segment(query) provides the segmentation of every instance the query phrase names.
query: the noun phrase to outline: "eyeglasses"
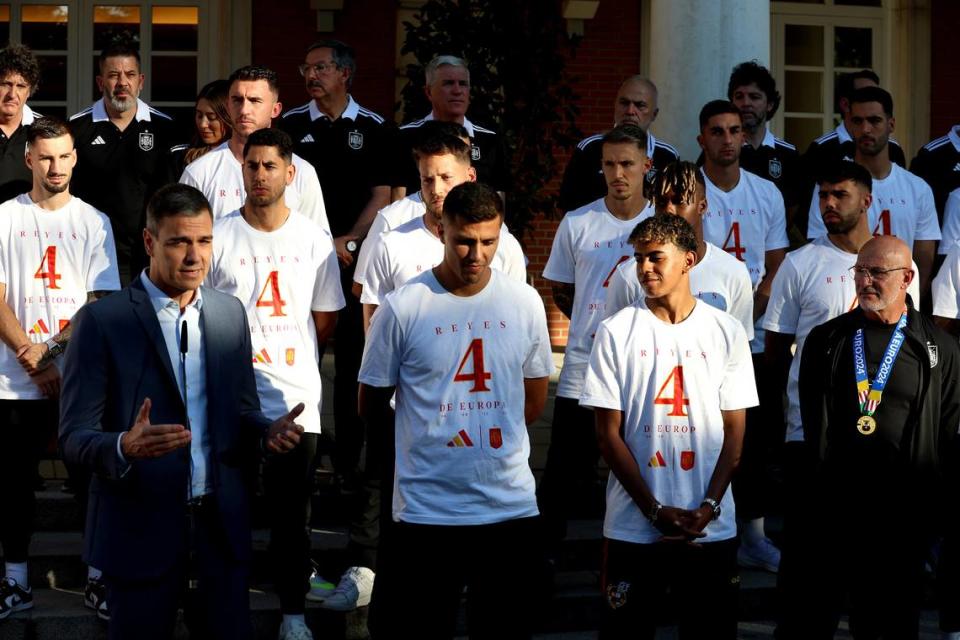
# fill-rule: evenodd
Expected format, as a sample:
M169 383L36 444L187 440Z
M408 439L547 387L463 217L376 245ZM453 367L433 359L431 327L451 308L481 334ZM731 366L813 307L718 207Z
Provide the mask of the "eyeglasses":
M333 70L339 67L335 64L321 63L314 65L304 63L298 66L298 70L303 77L310 76L311 72L317 75L322 75L328 70Z
M891 272L909 269L906 267L901 267L888 269L884 269L877 267L852 266L850 270L854 277L868 278L872 281L882 282L888 278Z

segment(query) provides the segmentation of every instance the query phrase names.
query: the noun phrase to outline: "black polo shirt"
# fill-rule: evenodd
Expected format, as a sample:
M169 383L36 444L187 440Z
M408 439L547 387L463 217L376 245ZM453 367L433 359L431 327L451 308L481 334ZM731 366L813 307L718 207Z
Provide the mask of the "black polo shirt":
M563 212L571 211L607 195L607 186L602 170L602 142L603 134L596 134L582 140L574 151L566 167L561 185L558 205ZM652 168L645 177L647 185L652 185L658 171L679 158L678 152L672 145L657 139L648 130L647 135L647 156L652 160Z
M920 149L917 155L910 164L910 171L922 178L929 184L933 192L939 219L942 225L945 203L950 193L960 187L960 125L955 125L948 134L930 142Z
M27 127L37 118L42 116L32 110L24 104L21 123L10 137L0 131L0 203L4 202L32 189L32 173L26 164L24 159L27 141Z
M389 164L391 158L393 129L380 115L362 107L349 96L346 108L339 118L332 121L321 112L314 101L286 112L276 125L288 133L294 141L296 153L313 165L317 172L332 233L336 237L348 233L369 201L373 187L390 185Z
M477 181L488 185L498 191L508 192L510 183L506 152L502 137L492 130L473 123L465 118L463 125L471 139L471 160L477 174ZM401 126L396 137L391 186L398 187L406 187L408 196L420 190L420 182L418 169L412 157L412 150L418 144L420 137L420 128L424 123L434 119L432 113L424 118Z
M122 133L110 120L102 99L70 118L70 125L74 133L78 159L71 184L72 193L106 214L112 222L122 283L127 284L147 262L142 247L142 231L144 227L146 202L160 186L175 181L168 155L172 146L173 124L172 118L139 100L135 118Z

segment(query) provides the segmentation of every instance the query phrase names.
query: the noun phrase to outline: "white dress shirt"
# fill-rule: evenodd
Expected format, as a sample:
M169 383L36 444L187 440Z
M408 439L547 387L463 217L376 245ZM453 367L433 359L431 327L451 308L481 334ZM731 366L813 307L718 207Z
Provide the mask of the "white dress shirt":
M211 444L207 421L206 370L200 315L202 307L202 297L199 288L193 300L181 313L179 304L164 293L149 279L145 270L141 275L141 281L155 310L179 390L187 408L187 415L192 436L190 445L191 465L191 477L188 500L212 493L212 480L209 475ZM181 361L180 343L182 322L186 322L188 340L186 357ZM124 460L119 440L118 451Z

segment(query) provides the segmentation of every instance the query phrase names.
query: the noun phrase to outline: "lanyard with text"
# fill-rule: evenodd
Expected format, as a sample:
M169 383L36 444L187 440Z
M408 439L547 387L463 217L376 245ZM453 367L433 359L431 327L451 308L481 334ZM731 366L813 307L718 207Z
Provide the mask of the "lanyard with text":
M854 366L857 385L858 400L862 416L858 419L857 430L864 435L870 435L875 432L877 424L873 416L881 401L883 392L888 381L894 364L905 339L903 329L907 323L906 311L901 317L889 341L879 367L875 380L871 384L868 378L864 347L864 332L862 328L856 331L853 344Z

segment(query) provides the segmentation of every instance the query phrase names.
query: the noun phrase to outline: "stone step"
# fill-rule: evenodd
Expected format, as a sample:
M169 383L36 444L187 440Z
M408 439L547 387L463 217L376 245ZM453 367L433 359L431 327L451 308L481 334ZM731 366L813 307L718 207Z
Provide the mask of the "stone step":
M0 623L0 640L101 640L106 638L106 625L97 619L91 611L83 607L80 589L36 589L35 593L35 609L17 614ZM599 575L594 572L573 572L559 576L556 593L541 611L535 637L539 640L585 640L596 637L602 605L598 589ZM773 591L774 576L762 572L744 571L740 610L739 638L753 640L772 638L774 625L769 621L773 618L772 600L768 597ZM340 638L355 640L366 638L366 607L350 613L328 612L308 603L307 612L308 623L318 638ZM280 619L278 600L274 594L264 590L251 590L251 613L257 639L270 640L275 639ZM938 637L935 612L928 609L922 613L921 640L934 640ZM672 640L677 639L675 622L666 618L656 640ZM843 621L836 637L843 639L850 638L848 624ZM457 634L467 633L462 609ZM175 639L187 638L186 628L180 623Z
M35 609L12 615L8 620L0 622L0 640L29 639L41 640L64 638L88 640L105 638L105 624L99 621L91 611L82 606L82 588L34 588ZM584 571L562 573L557 576L554 597L539 606L538 631L549 637L562 637L567 634L591 632L598 627L601 604L598 572ZM366 608L347 614L326 611L308 603L308 622L318 637L341 638L365 638ZM275 638L280 618L277 598L272 592L251 589L251 608L257 638ZM744 617L762 617L760 611L755 610L757 592L773 589L773 576L752 572L744 581L743 598ZM461 609L458 633L466 633L465 620ZM176 638L186 637L186 629L180 629Z
M40 585L61 589L81 588L86 582L87 569L81 558L83 546L81 534L77 531L65 532L38 532L34 534L30 549L29 576L31 585ZM345 526L312 530L311 540L314 558L320 567L321 574L334 581L347 563L346 555L347 537ZM268 554L269 531L261 529L253 530L253 560L252 573L255 583L269 583L271 566Z

